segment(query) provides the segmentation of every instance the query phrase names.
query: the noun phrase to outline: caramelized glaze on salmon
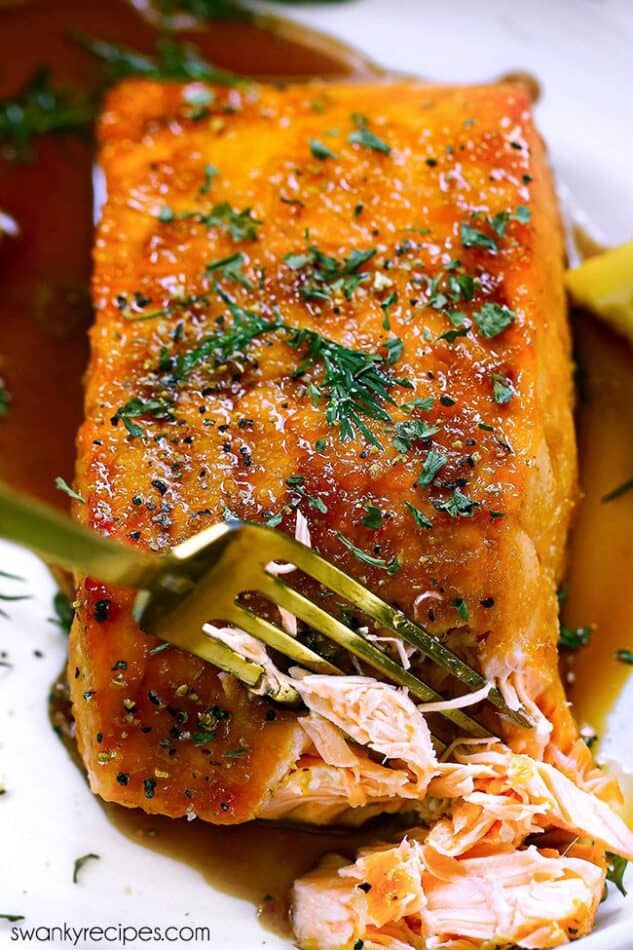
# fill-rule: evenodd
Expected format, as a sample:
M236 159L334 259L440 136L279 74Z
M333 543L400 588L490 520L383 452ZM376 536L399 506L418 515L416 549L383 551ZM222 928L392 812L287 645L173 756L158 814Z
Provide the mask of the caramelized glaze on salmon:
M485 862L501 841L516 849L527 834L553 825L626 850L631 844L623 825L604 833L564 815L536 789L544 774L534 775L529 789L506 777L525 753L586 797L618 798L614 784L594 769L566 706L557 668L557 589L576 488L569 339L562 284L563 246L552 182L526 93L516 86L436 87L414 82L228 88L129 81L110 93L99 131L107 198L96 242L93 292L96 314L86 395L86 420L79 434L77 487L87 502L75 512L104 534L159 553L230 513L295 534L442 637L500 686L510 704L528 706L538 727L530 731L491 719L507 743L485 764L438 764L422 714L412 753L402 758L403 735L369 728L357 711L371 709L376 683L339 708L324 684L297 680L311 715L282 712L198 660L142 634L130 619L131 593L82 580L68 664L79 743L93 790L107 799L173 816L191 814L216 823L289 816L327 823L418 805L425 821L449 808L429 843L414 846L412 879L435 874L431 850L454 862L456 828L475 820L474 844L488 834ZM603 875L599 848L591 878L583 879L577 860L520 850L525 868L543 864L542 886L556 904L560 882L572 881L588 927ZM300 886L295 911L302 947L335 946L307 924ZM491 910L481 927L456 932L463 940L497 939L499 914ZM572 933L574 915L564 903L546 924L547 935ZM504 898L515 908L523 903L522 878L512 879ZM530 923L505 935L539 947ZM417 668L421 661L387 639L383 646ZM424 673L450 696L456 689L426 664ZM385 719L402 707L392 691ZM466 876L489 873L464 863ZM331 886L344 892L351 872ZM294 633L294 617L276 617Z

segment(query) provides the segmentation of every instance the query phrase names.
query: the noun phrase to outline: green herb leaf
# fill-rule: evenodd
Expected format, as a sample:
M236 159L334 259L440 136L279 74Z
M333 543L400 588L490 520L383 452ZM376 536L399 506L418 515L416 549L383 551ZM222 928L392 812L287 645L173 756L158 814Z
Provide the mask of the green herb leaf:
M348 141L352 144L357 144L363 147L388 155L391 153L391 146L374 134L368 127L368 120L359 114L353 113L352 119L357 128L349 134Z
M11 399L10 395L6 387L4 380L0 376L0 418L5 417L8 413L10 405Z
M413 504L405 500L404 504L410 512L417 526L426 529L432 528L432 522L422 511Z
M381 444L365 423L364 418L391 424L391 417L385 408L386 404L396 405L390 391L395 386L411 386L408 380L394 377L388 370L381 368L382 357L378 354L353 350L322 336L315 331L304 328L293 330L287 342L292 348L304 350L303 362L295 372L294 377L303 376L313 365L318 364L324 369L320 380L311 386L315 401L326 399L326 419L330 425L338 425L342 442L353 438L357 430L376 448L382 448Z
M370 504L366 505L366 513L362 519L362 524L370 530L377 530L381 528L383 523L383 514L380 508Z
M427 440L440 431L440 426L431 424L423 420L411 419L397 423L394 432L393 444L399 453L405 453L411 450L413 443L420 440Z
M466 222L461 222L460 227L460 237L463 248L469 248L473 247L486 249L496 253L498 249L496 241L491 237L470 225Z
M135 418L146 416L156 419L174 420L171 411L173 407L172 402L162 397L146 399L139 397L134 397L118 409L111 421L115 426L119 419L122 420L129 434L133 437L141 437L144 433L143 428L131 420Z
M204 731L196 732L193 735L194 744L197 746L205 745L216 740L216 732L212 730L208 731Z
M74 619L75 611L74 607L66 594L58 589L53 598L53 608L55 613L55 617L49 619L58 626L65 634L69 634Z
M429 487L441 469L446 465L448 458L445 454L432 448L427 454L417 481L420 486L425 487Z
M426 397L420 398L407 402L401 404L401 408L406 411L411 411L417 408L427 412L434 406L434 397Z
M336 292L342 292L348 300L358 286L369 278L368 273L359 273L360 268L375 255L377 249L371 248L362 250L356 249L352 250L346 259L339 260L322 252L316 245L308 240L306 252L286 254L284 261L292 271L305 271L300 289L301 294L306 300L315 299L329 300Z
M390 568L394 563L393 561L388 563L382 558L371 555L359 548L350 540L341 533L337 531L336 536L353 554L357 560L368 565L376 567L393 572ZM397 564L397 560L394 562Z
M616 656L619 661L626 664L633 665L633 650L623 648L618 650L617 651Z
M238 86L247 84L245 80L204 60L194 45L179 42L169 37L160 38L156 45L156 55L152 57L141 54L131 48L99 39L78 35L76 39L80 44L104 63L109 78L114 82L130 76L142 76L149 79L175 81L198 80L226 86Z
M337 155L325 145L317 139L310 139L309 143L312 156L316 159L322 161L329 159L338 159Z
M70 487L63 477L57 476L55 479L55 485L57 489L61 491L73 500L85 504L85 499Z
M234 254L224 258L215 261L207 265L205 271L206 275L210 276L218 271L223 276L236 282L248 289L253 289L253 285L243 272L242 268L245 262L245 258L242 252L239 251Z
M506 306L490 302L484 303L479 311L474 313L473 316L482 334L486 338L493 338L500 334L512 324L516 317L515 312Z
M606 877L607 881L613 883L623 896L627 897L627 891L624 886L624 875L628 864L628 860L620 856L610 852L606 852L608 863Z
M179 13L185 13L202 22L249 22L253 19L254 13L237 0L156 0L157 8L162 16L168 18L172 17Z
M433 505L438 511L445 511L452 517L471 517L476 509L480 508L480 503L471 499L459 488L455 488L453 495L448 501L435 499L431 500Z
M458 597L451 600L451 605L457 612L460 618L461 619L466 622L469 620L469 613L467 604L463 597Z
M36 71L13 98L0 99L0 149L7 158L23 160L30 158L32 140L38 136L50 133L73 133L85 136L89 124L94 117L94 107L85 100L76 96L66 86L54 86L48 68L41 68Z
M603 496L601 500L603 502L609 502L618 498L633 489L633 477L632 477L615 488Z
M74 883L78 883L78 876L79 872L88 861L93 859L100 860L100 855L93 853L88 853L76 859L74 863L72 879Z
M6 920L9 922L17 922L26 919L24 915L19 915L3 913L4 914L0 914L0 919Z
M209 163L205 163L204 170L204 178L203 183L198 190L199 195L205 195L210 191L214 178L220 174L219 170L214 166Z
M493 373L491 377L493 384L493 401L499 405L507 404L515 394L515 390L511 380L509 378L499 374Z
M257 240L259 228L263 223L254 217L251 208L246 208L241 211L237 211L227 202L216 203L209 212L195 211L175 212L170 208L162 208L157 217L164 223L169 223L176 220L193 220L209 229L218 228L229 233L234 242Z
M387 351L387 361L388 365L394 365L401 357L404 347L403 341L397 337L393 337L386 340L385 347Z
M559 634L559 647L569 650L575 650L585 646L589 643L593 632L593 627L583 627L571 628L561 623Z

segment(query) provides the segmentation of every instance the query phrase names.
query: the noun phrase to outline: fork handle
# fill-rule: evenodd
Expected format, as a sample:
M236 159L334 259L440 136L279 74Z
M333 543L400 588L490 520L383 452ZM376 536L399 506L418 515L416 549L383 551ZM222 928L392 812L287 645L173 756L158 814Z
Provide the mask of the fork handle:
M158 571L160 558L108 539L69 518L48 505L16 493L0 481L0 537L25 547L57 566L111 583L134 588L146 587Z

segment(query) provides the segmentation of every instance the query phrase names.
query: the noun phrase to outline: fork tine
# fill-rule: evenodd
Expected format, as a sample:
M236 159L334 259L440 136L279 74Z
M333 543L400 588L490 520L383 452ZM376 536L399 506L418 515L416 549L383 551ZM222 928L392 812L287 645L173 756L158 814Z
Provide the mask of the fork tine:
M401 611L392 607L358 582L323 558L314 551L284 535L282 540L287 549L282 556L293 563L305 573L342 597L383 626L388 628L431 659L474 691L487 686L487 680L435 637L413 622ZM523 707L515 710L509 708L498 688L493 687L486 698L506 715L524 727L532 727L533 723Z
M226 619L270 647L276 650L300 665L319 673L328 674L340 674L341 670L294 638L273 624L244 607L235 604L228 610L223 612L229 614Z
M443 699L436 691L394 661L384 652L356 633L279 579L264 573L258 588L261 593L279 606L283 607L369 665L393 682L405 687L420 700L433 701ZM475 720L458 709L442 710L442 715L469 734L478 737L487 737L492 734ZM262 639L258 631L258 624L254 623L251 631L253 635ZM285 644L279 647L285 654L289 652ZM292 644L297 643L290 636L284 635Z
M206 654L203 658L208 660L225 672L234 676L253 690L263 689L264 694L277 702L285 704L298 704L302 701L299 693L290 685L281 681L273 680L262 665L245 657L222 641L214 637L212 632L205 630L204 639L209 643L202 645L197 655Z

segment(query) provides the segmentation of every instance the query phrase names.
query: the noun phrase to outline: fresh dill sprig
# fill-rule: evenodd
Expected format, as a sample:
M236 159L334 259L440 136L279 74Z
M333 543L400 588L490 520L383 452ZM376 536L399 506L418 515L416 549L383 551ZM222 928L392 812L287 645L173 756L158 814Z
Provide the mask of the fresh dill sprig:
M252 208L246 208L241 211L236 211L227 201L216 204L209 212L193 211L176 212L168 207L162 208L158 216L160 221L167 223L177 220L194 220L208 228L216 227L227 231L234 242L257 240L258 230L262 222L253 216Z
M114 82L132 76L139 76L149 79L177 81L197 80L221 85L232 86L244 85L247 81L230 72L216 67L201 57L198 50L194 45L180 42L168 37L163 37L156 42L156 55L148 56L126 46L82 35L75 35L76 41L103 62L108 79Z
M111 421L114 426L121 420L131 437L136 438L144 435L144 429L132 420L143 417L172 420L172 403L163 397L146 399L139 397L134 397L118 409Z
M31 142L35 137L48 133L70 132L83 135L94 116L94 108L86 99L76 97L68 87L53 84L48 68L39 68L14 97L0 99L0 149L7 158L24 160L31 157Z
M243 355L252 341L263 334L276 331L281 332L287 345L301 354L302 361L293 374L294 378L305 377L314 366L323 371L308 383L308 392L315 405L325 399L328 424L338 426L342 442L351 439L359 432L375 447L383 448L364 420L371 419L388 424L392 421L386 406L397 404L390 391L397 386L411 388L409 380L395 376L382 354L355 350L331 340L312 329L294 327L284 322L277 311L271 320L238 305L216 284L215 290L228 308L233 319L230 325L199 341L196 346L174 358L170 364L171 381L179 382L186 378L195 368L212 360L215 368Z
M326 418L329 425L338 425L342 442L353 438L357 430L375 447L382 448L381 444L365 422L365 417L388 424L392 421L386 405L397 405L390 391L395 385L411 388L411 383L405 379L395 377L390 370L384 368L385 358L380 354L354 350L326 338L316 331L308 329L294 329L286 327L291 332L287 342L294 349L304 351L304 359L294 374L295 378L302 376L315 364L322 365L323 373L319 380L309 383L308 391L315 404L322 399L326 399Z
M222 365L244 354L252 340L261 335L286 326L277 318L270 320L239 306L216 285L216 291L229 308L233 321L230 326L200 340L195 347L176 357L171 370L171 376L174 381L182 381L198 366L212 359L215 367Z

